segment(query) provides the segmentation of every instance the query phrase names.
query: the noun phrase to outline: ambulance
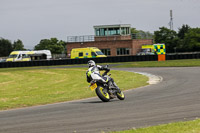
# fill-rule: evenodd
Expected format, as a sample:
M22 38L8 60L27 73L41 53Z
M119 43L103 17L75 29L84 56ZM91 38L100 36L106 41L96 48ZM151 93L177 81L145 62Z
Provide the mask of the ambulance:
M88 47L86 48L75 48L71 50L71 59L86 58L96 58L101 57L105 57L107 56L103 54L100 49L99 49L95 47Z
M136 54L138 55L152 55L165 54L166 52L165 48L165 44L145 44L143 45L142 46L142 47L139 53Z

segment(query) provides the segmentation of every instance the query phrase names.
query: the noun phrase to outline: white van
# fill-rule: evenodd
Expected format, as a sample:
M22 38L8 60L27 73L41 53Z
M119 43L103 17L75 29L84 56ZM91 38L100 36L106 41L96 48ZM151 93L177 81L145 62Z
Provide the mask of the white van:
M26 54L30 51L14 51L12 52L11 52L9 56L6 60L6 62L10 62L21 61L30 61L31 59L29 55Z
M48 60L52 58L52 56L50 50L37 50L35 51L15 51L11 52L9 56L6 61L6 62L10 62L23 61L39 60Z
M31 60L48 60L52 58L52 56L50 50L37 50L33 51L29 51L27 54L29 57L30 55Z

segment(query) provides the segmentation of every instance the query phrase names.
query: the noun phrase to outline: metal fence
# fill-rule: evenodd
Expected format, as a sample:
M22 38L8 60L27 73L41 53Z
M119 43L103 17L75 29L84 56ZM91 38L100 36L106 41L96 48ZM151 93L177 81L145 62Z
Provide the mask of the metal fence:
M93 35L85 35L81 36L68 36L67 38L67 42L91 42L95 41L95 36ZM153 39L153 35L149 33L133 33L135 34L131 34L131 38L134 39ZM114 35L112 36L101 36L104 37L113 37L113 40L116 40L116 37L120 35Z
M85 59L70 59L52 60L35 61L21 62L0 62L0 68L20 67L24 67L39 66L45 66L62 65L66 65L81 64L85 64L89 61L87 60L91 60L91 58L83 58ZM121 56L98 58L92 58L96 63L109 63L124 62L128 62L145 61L156 61L158 60L158 56L156 55L144 55L142 56ZM174 54L166 55L166 60L170 60L185 59L200 59L200 53L195 53L197 54Z
M0 64L0 68L18 67L23 67L40 66L46 66L61 65L65 65L82 64L86 64L91 58L84 58L82 59L69 59L51 60L34 61L20 62L1 62ZM148 56L150 55L147 55L143 56L122 56L108 57L96 58L92 58L92 61L93 60L98 63L108 63L123 62L140 61L152 61L157 60L157 56L155 55Z
M90 42L95 40L94 37L96 36L92 35L85 35L83 36L68 36L67 38L67 42Z
M200 53L184 53L186 54L181 53L179 54L167 54L166 56L166 60L171 60L184 59L200 59Z
M52 58L55 59L60 59L67 58L67 55L65 54L52 54Z
M140 33L135 33L131 34L131 38L134 39L153 39L153 35L149 33L145 33L139 32Z

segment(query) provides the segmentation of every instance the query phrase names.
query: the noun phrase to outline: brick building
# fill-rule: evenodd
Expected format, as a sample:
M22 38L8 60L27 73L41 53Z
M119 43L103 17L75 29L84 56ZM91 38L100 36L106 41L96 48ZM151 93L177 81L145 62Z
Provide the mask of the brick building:
M67 42L66 49L67 47L67 53L70 53L73 48L95 47L99 48L104 54L108 56L129 55L136 55L137 51L138 53L141 48L141 45L146 44L153 44L153 39L136 39L138 38L132 36L131 33L131 25L127 24L121 24L117 25L106 25L94 26L95 35L93 36L78 36L68 37Z

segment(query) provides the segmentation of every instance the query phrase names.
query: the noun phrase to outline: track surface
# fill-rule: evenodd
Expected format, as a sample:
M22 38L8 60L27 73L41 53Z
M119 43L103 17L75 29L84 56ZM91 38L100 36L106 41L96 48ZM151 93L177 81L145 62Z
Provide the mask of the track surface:
M107 103L103 103L97 98L92 98L83 100L48 105L5 111L0 111L0 133L70 133L76 131L77 133L81 132L85 133L89 132L93 133L95 132L121 130L148 126L179 121L191 120L200 117L200 67L182 68L177 68L139 68L119 69L123 70L143 72L147 72L153 74L158 75L163 77L163 81L158 84L148 86L125 92L126 97L125 101L113 100Z

